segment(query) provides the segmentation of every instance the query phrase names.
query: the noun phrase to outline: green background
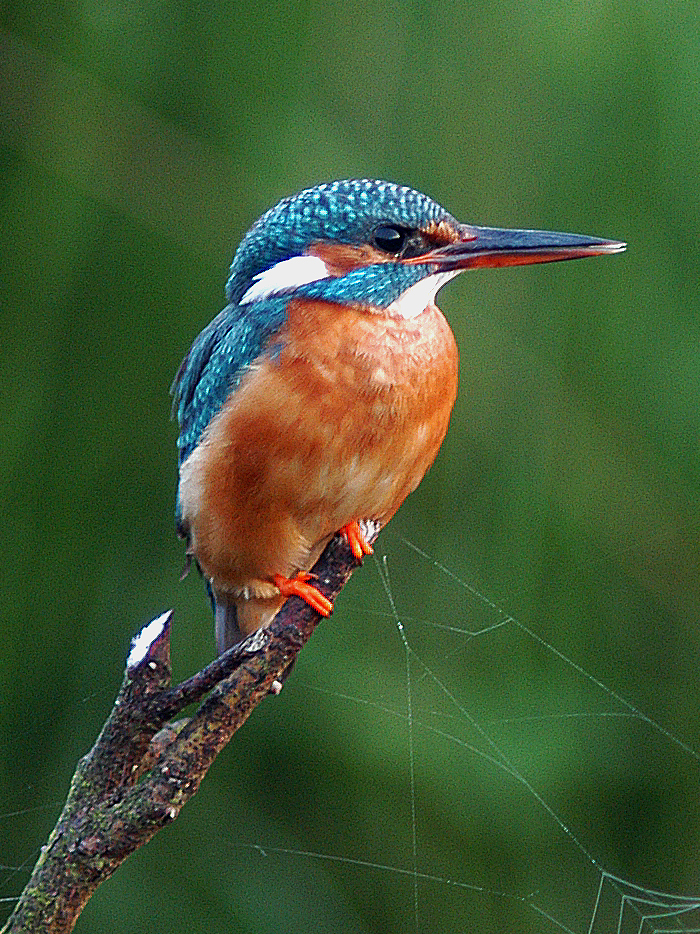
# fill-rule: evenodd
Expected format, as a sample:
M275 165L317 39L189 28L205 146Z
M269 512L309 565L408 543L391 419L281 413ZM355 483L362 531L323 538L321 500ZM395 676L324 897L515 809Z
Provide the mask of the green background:
M89 903L77 930L97 932L272 932L561 931L587 931L602 870L657 890L700 895L699 619L700 335L697 274L700 221L700 31L695 4L651 2L344 4L67 2L49 6L31 1L4 5L0 25L0 387L0 494L3 548L0 576L0 865L0 898L16 896L61 807L75 763L95 739L119 686L131 636L162 609L176 607L172 657L178 679L198 669L213 656L211 612L196 574L178 584L184 554L172 528L175 457L168 385L193 337L221 308L228 263L246 227L282 196L331 177L385 177L424 190L462 220L491 225L562 229L629 240L624 256L464 275L439 296L461 348L460 391L448 438L434 468L379 540L410 649L406 654L375 564L366 560L302 655L280 697L263 703L219 759L178 820L126 863ZM527 633L526 627L672 734L656 729ZM410 667L416 852L418 909L414 900L407 662ZM526 785L478 753L506 757Z

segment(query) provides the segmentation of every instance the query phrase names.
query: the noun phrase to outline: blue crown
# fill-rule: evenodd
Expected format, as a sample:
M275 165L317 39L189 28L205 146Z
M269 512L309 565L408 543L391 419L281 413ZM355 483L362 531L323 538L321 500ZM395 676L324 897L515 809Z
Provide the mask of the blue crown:
M276 263L301 254L314 241L330 241L354 244L371 243L373 232L379 223L394 224L409 228L425 228L445 220L456 223L447 211L427 196L408 187L385 181L363 179L335 181L304 190L298 194L284 199L260 217L244 237L233 259L226 288L227 302L238 303L255 276Z

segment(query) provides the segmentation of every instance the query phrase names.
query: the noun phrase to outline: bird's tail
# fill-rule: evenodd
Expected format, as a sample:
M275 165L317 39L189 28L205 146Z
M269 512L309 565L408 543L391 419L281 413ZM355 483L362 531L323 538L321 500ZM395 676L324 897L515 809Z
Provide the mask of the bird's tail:
M215 598L215 629L217 652L221 654L253 632L262 627L270 624L283 605L286 598L278 595L270 598L244 597L228 597L218 593Z

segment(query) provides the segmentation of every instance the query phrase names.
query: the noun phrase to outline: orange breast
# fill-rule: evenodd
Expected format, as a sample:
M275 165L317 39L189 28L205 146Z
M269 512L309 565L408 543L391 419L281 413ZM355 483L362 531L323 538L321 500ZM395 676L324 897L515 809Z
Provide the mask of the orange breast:
M291 576L299 569L307 569L330 536L353 519L374 518L385 524L420 481L434 459L445 436L457 389L457 348L451 331L441 312L433 305L414 318L402 319L325 303L293 302L288 307L287 323L266 357L253 367L208 427L201 442L182 467L180 489L184 518L190 524L193 550L203 570L221 590L269 595L272 574Z

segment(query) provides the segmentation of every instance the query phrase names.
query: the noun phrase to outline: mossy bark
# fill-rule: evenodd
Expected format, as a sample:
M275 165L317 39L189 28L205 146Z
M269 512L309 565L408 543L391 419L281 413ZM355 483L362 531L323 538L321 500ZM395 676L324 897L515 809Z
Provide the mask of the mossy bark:
M160 632L137 663L127 668L115 704L92 749L78 763L64 807L15 908L0 934L60 934L71 931L90 896L132 852L149 840L160 828L176 819L182 807L196 791L214 759L262 699L278 691L279 685L321 617L295 596L289 599L268 629L259 630L181 684L171 689L170 634L174 614L169 613ZM333 600L358 564L345 540L337 537L329 544L314 569L317 587ZM193 717L173 723L173 718L192 702L201 702ZM378 528L368 538L376 539Z

